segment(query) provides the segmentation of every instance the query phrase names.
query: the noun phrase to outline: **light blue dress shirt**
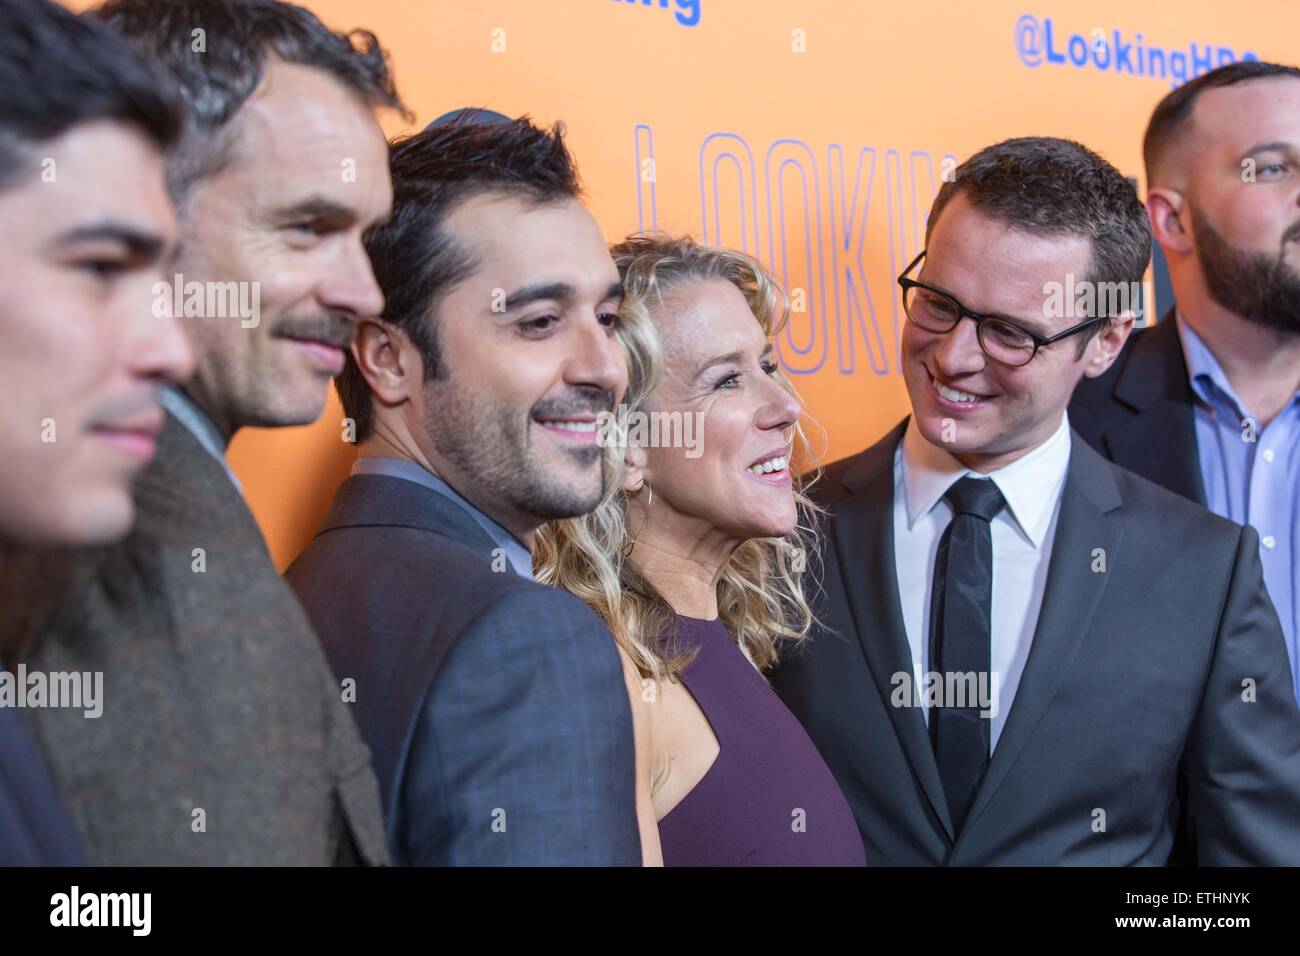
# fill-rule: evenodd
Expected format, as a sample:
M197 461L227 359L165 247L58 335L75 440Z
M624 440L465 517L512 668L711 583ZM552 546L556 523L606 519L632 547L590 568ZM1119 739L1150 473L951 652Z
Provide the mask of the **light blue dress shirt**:
M1192 388L1197 398L1194 416L1200 466L1209 510L1238 523L1252 525L1260 535L1260 553L1267 590L1280 618L1293 671L1293 690L1300 701L1300 648L1296 647L1300 628L1300 412L1300 391L1263 430L1236 396L1218 360L1179 314L1176 319Z
M186 427L205 450L209 452L220 464L241 496L243 496L242 486L229 464L226 455L226 442L215 424L185 393L174 387L165 387L160 392L160 404Z
M462 509L479 524L498 548L502 549L512 569L521 577L534 581L531 553L511 534L478 510L441 479L414 462L402 459L370 457L361 457L352 465L351 474L372 474L404 479L424 486L446 497Z

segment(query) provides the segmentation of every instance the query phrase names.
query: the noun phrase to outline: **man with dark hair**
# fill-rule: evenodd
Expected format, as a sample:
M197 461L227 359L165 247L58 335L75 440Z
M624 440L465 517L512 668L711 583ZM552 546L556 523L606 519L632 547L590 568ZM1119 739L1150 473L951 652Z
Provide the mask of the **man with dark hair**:
M318 417L358 322L379 315L384 304L363 244L364 233L386 219L392 206L386 142L373 109L398 104L383 54L372 34L336 35L306 10L275 0L116 0L96 11L174 74L186 107L184 132L167 163L183 239L173 281L159 290L154 307L178 310L196 354L195 376L162 396L168 412L156 460L136 486L137 524L124 544L85 558L78 588L36 642L36 663L45 670L103 671L107 707L94 722L47 710L37 715L38 732L93 862L104 864L317 864L385 860L377 785L352 713L301 607L277 573L224 454L231 437L243 426L301 425Z
M1300 395L1300 68L1247 60L1205 73L1164 97L1152 115L1144 141L1150 218L1154 237L1164 251L1176 303L1154 328L1137 332L1110 372L1079 387L1070 414L1081 435L1111 460L1238 523L1250 525L1259 533L1264 579L1281 621L1290 657L1292 690L1300 700Z
M149 291L176 247L176 224L164 184L162 152L177 136L179 108L166 77L109 30L43 0L7 0L0 8L0 371L9 398L0 407L0 669L10 666L19 649L13 639L18 563L29 560L20 547L96 545L124 536L133 516L129 481L150 458L161 421L158 387L189 375L193 359L179 326L170 316L153 317L148 308ZM44 762L8 701L0 701L0 866L83 864L73 824L64 812Z
M580 202L577 174L558 125L548 132L521 120L482 124L470 114L392 145L393 220L370 235L368 245L387 304L382 319L362 321L339 387L346 412L356 422L360 456L314 540L286 574L319 631L336 672L357 679L357 717L376 758L393 857L398 863L448 865L635 865L639 863L631 715L613 638L581 600L532 580L531 548L535 531L544 521L588 513L601 499L605 481L596 418L614 409L628 382L620 277L594 220Z
M1263 588L1255 535L1108 462L1071 432L1066 406L1079 380L1103 374L1119 354L1134 320L1134 297L1100 295L1101 284L1131 289L1150 255L1147 219L1131 185L1105 160L1073 141L1031 137L990 146L960 166L931 209L926 248L899 278L907 321L902 336L903 373L914 415L869 450L827 467L820 498L831 513L825 548L824 632L782 664L775 686L812 735L855 811L869 863L889 865L1116 865L1168 863L1183 809L1196 861L1214 864L1300 863L1300 724L1278 620ZM1070 341L1097 328L1082 349Z

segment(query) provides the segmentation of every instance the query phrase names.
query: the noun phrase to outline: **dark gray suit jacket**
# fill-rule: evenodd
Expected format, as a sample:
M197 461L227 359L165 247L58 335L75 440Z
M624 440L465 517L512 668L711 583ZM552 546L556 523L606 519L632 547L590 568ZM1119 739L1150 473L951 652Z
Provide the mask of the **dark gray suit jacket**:
M780 667L774 685L815 741L851 803L872 865L1160 865L1168 862L1183 803L1196 860L1203 864L1300 864L1300 712L1291 691L1288 660L1278 620L1264 590L1256 535L1106 461L1075 434L1040 614L1026 666L1004 728L963 830L955 835L921 710L891 706L891 675L912 669L896 580L893 536L894 452L904 430L902 425L869 450L828 467L818 492L832 512L825 545L825 594L817 609L827 626Z
M86 555L72 593L39 640L30 666L45 670L104 672L103 716L88 720L80 710L26 710L92 863L102 865L322 865L337 862L383 862L386 857L377 786L359 732L303 611L276 571L252 515L222 467L170 413L155 458L136 483L137 523L124 543Z
M519 578L502 558L493 563L493 541L466 511L442 494L405 479L362 473L344 482L319 532L286 575L316 625L337 676L355 680L357 717L373 754L384 800L390 846L395 863L438 865L640 865L631 711L613 638L590 609L566 592Z

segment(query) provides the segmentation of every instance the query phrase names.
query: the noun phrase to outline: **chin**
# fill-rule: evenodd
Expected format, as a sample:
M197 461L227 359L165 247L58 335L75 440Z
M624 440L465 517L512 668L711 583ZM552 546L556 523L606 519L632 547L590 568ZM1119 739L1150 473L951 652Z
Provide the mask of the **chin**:
M135 517L132 495L125 489L77 492L70 502L43 522L38 515L37 524L28 529L31 544L59 547L91 547L111 544L124 538L130 531Z
M249 423L257 427L269 428L303 426L315 423L323 414L326 404L326 394L323 389L319 395L307 396L294 401L282 403L276 407L264 409Z

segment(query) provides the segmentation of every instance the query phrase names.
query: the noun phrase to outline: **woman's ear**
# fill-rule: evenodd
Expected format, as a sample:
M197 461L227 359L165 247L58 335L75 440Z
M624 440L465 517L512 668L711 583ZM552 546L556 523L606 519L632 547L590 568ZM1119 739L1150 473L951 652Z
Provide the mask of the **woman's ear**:
M622 484L622 489L631 494L636 494L641 490L647 479L647 456L644 448L635 444L629 444L626 449L624 474Z

